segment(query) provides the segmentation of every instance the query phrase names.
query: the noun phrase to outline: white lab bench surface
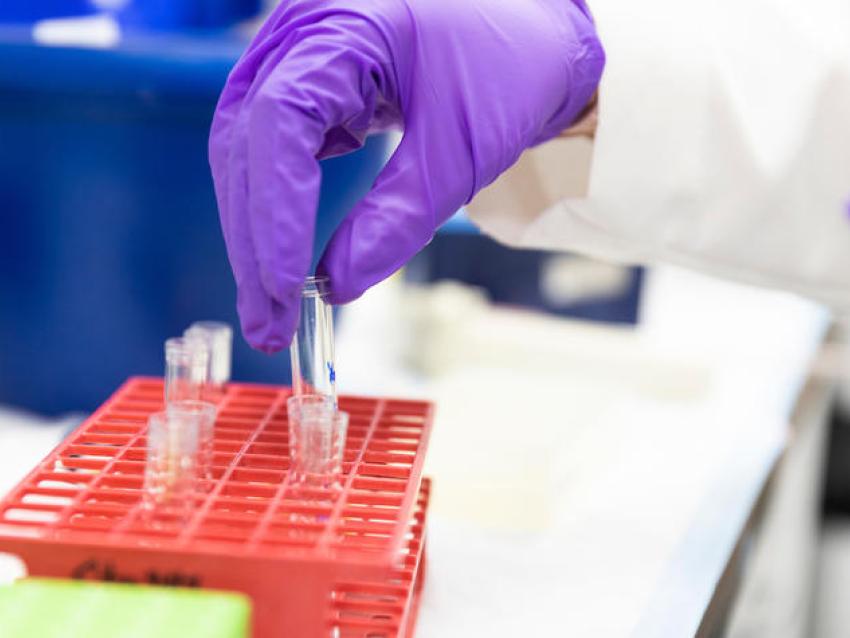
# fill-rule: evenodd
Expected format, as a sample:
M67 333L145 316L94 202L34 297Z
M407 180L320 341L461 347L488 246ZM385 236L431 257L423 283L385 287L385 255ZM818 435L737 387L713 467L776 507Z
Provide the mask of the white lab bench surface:
M428 470L436 481L429 522L427 579L416 637L421 638L546 636L643 637L696 635L788 438L792 412L829 321L823 309L793 296L717 282L678 270L658 270L651 276L639 330L610 329L490 308L454 289L411 299L396 280L374 290L345 314L338 335L338 373L342 392L431 396L439 405ZM0 412L1 488L5 491L57 442L66 423L33 427L27 414Z
M71 415L57 419L46 419L30 413L0 406L0 494L5 494L11 489L52 449L60 442L64 434L75 424L80 422L82 415ZM0 584L8 584L25 574L23 564L16 558L0 553Z
M46 456L48 452L60 442L64 434L75 424L82 420L82 415L71 415L57 419L48 419L23 411L0 406L0 494L5 494Z
M394 333L398 290L377 290L343 321L339 331L338 369L344 390L428 394L437 401L437 418L427 471L435 478L428 537L429 567L416 638L545 636L643 637L708 635L703 622L788 439L791 415L829 321L824 309L793 296L724 283L682 271L665 269L653 272L644 302L642 327L635 331L602 328L483 307L457 290L427 293L420 303L405 296L402 305L410 318L422 324L412 340ZM358 367L356 378L343 369L347 361L372 362ZM395 369L393 355L380 348L406 351Z

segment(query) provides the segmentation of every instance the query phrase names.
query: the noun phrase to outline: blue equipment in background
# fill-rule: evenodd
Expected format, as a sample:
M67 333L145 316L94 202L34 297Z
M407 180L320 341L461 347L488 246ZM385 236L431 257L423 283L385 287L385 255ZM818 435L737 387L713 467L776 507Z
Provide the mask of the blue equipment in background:
M547 251L517 249L500 244L491 238L476 232L474 226L459 214L450 221L428 246L413 259L407 269L406 276L409 281L425 284L447 281L455 281L484 290L490 301L498 304L531 309L559 316L616 324L634 324L638 323L639 305L644 273L642 267L629 268L598 264L607 270L619 270L613 284L590 286L582 284L581 270L587 270L590 263L586 258ZM551 268L554 264L560 266L561 276L573 277L578 285L576 294L558 295L547 289L547 280L552 278ZM577 272L570 272L573 263Z
M125 7L117 12L118 21L130 28L137 27L145 29L191 29L223 27L257 14L260 9L260 0L130 0Z
M0 5L0 23L29 23L44 19L89 15L97 12L114 14L125 27L157 30L219 28L228 26L257 14L261 7L261 0L4 0Z
M227 36L138 35L109 50L40 47L32 43L27 29L0 28L0 369L0 403L15 404L45 413L93 409L130 374L162 374L164 341L198 319L228 320L235 328L234 377L241 380L288 382L289 364L287 355L269 357L251 350L240 336L235 308L235 289L221 236L207 158L208 129L217 96L245 41ZM386 157L386 139L375 138L356 154L324 161L319 237L327 239L334 224L369 187Z
M66 17L90 14L96 11L90 0L4 0L0 5L0 23L28 23L49 18Z

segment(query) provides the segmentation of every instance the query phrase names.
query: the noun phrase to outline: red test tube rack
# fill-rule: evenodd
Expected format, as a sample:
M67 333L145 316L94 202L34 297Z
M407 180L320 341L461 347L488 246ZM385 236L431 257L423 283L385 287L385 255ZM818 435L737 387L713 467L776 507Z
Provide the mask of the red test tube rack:
M425 521L430 485L421 475L433 418L433 406L429 402L342 396L338 407L350 414L342 486L305 500L303 492L294 495L289 482L287 399L292 393L285 387L230 383L219 399L215 427L212 477L201 480L190 519L159 517L155 525L146 518L142 500L146 452L146 425L149 415L162 409L163 381L151 378L132 378L21 481L0 503L0 550L20 556L31 576L71 578L202 587L242 592L252 597L254 638L296 637L301 638L412 638L424 572Z

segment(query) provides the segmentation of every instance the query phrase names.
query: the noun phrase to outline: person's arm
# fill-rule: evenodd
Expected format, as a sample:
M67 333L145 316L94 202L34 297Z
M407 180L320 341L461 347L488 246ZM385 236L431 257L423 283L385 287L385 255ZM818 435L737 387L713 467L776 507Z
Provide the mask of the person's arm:
M697 0L650 0L638 3L615 0L594 0L593 9L609 60L599 94L598 119L592 143L582 138L561 139L530 152L512 172L485 191L469 208L473 221L501 241L517 246L576 251L626 263L671 262L733 279L796 291L838 306L850 306L850 46L850 4L827 1L762 3L756 0L710 3ZM564 188L551 188L555 169Z

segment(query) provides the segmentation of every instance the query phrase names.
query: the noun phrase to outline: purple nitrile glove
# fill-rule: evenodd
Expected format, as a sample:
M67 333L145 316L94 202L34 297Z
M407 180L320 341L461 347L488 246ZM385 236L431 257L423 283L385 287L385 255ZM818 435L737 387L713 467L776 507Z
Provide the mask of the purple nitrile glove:
M284 0L268 19L230 75L218 105L210 137L210 158L224 236L238 289L238 308L245 338L254 347L273 353L287 346L296 327L301 288L311 262L320 176L317 159L357 149L368 134L392 127L403 128L403 140L369 192L348 215L335 232L319 264L319 273L329 275L332 302L351 301L401 267L431 239L437 227L517 160L524 149L552 137L571 124L595 93L605 58L584 0Z

